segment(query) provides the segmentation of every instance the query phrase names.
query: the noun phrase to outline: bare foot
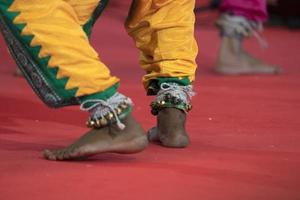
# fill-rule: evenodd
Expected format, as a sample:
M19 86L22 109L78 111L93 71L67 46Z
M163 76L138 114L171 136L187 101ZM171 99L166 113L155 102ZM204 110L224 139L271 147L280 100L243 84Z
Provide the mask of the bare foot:
M176 148L182 148L187 147L190 142L185 127L186 118L186 114L182 111L178 109L174 108L166 108L162 110L158 113L157 120L157 127L155 127L149 130L148 135L148 139L150 142L154 142L158 143L163 146L167 147Z
M246 52L242 47L241 40L233 38L227 37L223 37L218 59L217 65L215 70L219 73L225 75L240 75L249 74L268 75L279 74L282 70L278 67L267 64L260 60L255 58Z
M143 129L130 114L128 117L123 120L123 122L127 127L123 130L119 130L115 124L110 126L105 127L100 129L93 129L84 135L68 147L60 149L54 150L44 150L44 157L49 160L70 160L80 158L87 158L87 157L106 152L127 154L132 153L136 153L141 151L145 149L148 144L146 136Z

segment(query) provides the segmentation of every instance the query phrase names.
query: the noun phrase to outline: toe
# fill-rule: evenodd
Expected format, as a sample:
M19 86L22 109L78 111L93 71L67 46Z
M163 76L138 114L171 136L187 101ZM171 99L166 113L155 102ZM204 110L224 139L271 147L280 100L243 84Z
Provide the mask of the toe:
M62 157L64 160L68 160L72 159L71 154L71 152L69 151L65 151L62 153Z
M56 154L57 160L65 160L65 156L63 156L67 153L64 153L68 151L64 149L63 150L57 151Z
M151 128L148 132L147 137L150 142L158 142L159 141L158 132L157 128L155 127Z
M52 160L56 160L56 158L55 154L51 151L46 149L45 151L44 149L43 155L45 159Z

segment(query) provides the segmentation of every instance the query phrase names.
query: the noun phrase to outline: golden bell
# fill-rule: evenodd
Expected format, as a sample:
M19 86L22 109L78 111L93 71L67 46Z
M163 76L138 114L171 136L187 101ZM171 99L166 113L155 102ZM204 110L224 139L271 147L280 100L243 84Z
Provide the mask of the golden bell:
M88 120L89 126L89 127L93 127L95 124L96 123L92 120L90 120L89 122Z
M123 103L120 105L122 109L125 109L129 106L125 103Z
M105 117L107 118L105 119L112 120L114 115L111 113L107 114Z
M115 110L118 115L121 114L122 110L120 108L116 108Z
M97 128L100 128L101 127L101 123L100 120L96 120L96 124L95 124Z
M90 121L87 121L86 124L86 126L90 128L91 126Z
M107 121L104 117L100 119L100 122L102 126L103 126L107 125Z

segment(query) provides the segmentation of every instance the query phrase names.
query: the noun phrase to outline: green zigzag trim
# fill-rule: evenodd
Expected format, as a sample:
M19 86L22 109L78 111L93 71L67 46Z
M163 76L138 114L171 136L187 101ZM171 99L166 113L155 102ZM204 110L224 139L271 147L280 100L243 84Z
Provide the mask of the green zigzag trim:
M82 26L84 27L82 27L87 36L90 38L92 32L92 28L96 21L102 13L107 4L108 4L109 0L100 0L99 4L98 5L94 11L92 15L88 21Z
M0 13L1 11L2 10L6 10L4 11L8 10L8 9L12 4L14 1L15 0L7 0L5 1L1 1L0 4Z
M107 89L103 92L101 92L90 95L79 97L80 101L80 103L82 103L87 100L91 100L98 99L106 100L115 94L119 86L119 83L117 83L115 84L109 88ZM93 105L91 104L87 104L87 106Z
M14 24L13 22L16 17L21 13L19 12L14 12L8 11L8 9L12 3L13 1L9 1L12 2L9 4L3 5L5 4L0 4L0 10L9 23L8 24L13 32L14 32L14 34L38 64L40 68L39 68L42 73L44 76L43 77L46 81L48 85L55 89L59 96L66 100L70 99L70 98L74 97L78 89L79 88L74 88L66 91L65 87L70 77L66 77L59 79L56 78L59 68L60 67L49 68L48 65L50 58L50 56L40 58L39 56L38 56L42 47L40 46L33 46L35 47L30 46L30 44L35 35L30 35L22 36L21 33L23 29L24 29L26 25L25 23L21 24Z
M26 27L26 23L20 24L14 24L13 22L16 17L21 13L19 12L15 12L7 11L13 2L13 0L7 0L6 3L7 4L0 2L0 14L4 16L7 20L8 24L10 28L18 39L34 59L40 67L41 72L45 75L44 78L51 87L55 89L59 96L65 100L67 100L75 96L78 88L67 90L64 89L70 77L66 77L59 79L56 78L59 68L59 67L48 68L48 64L51 57L49 56L41 58L38 56L42 47L38 46L31 47L30 45L35 35L28 35L22 36L21 34L22 30ZM112 96L117 90L119 86L119 83L117 83L104 91L100 92L90 95L79 97L81 101L89 99L103 99L105 100ZM105 7L108 1L109 0L103 0L104 2L103 4L99 4L94 13L92 17L88 23L90 23L85 27L89 27L88 33L91 34L91 29L97 18L98 18Z

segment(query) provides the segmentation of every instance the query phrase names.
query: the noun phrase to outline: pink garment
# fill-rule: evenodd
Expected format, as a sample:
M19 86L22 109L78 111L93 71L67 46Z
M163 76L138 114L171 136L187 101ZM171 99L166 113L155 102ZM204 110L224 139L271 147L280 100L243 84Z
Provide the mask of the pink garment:
M235 15L243 16L251 20L262 22L267 20L268 16L266 6L266 0L222 0L222 2L220 8L221 11L231 13Z

